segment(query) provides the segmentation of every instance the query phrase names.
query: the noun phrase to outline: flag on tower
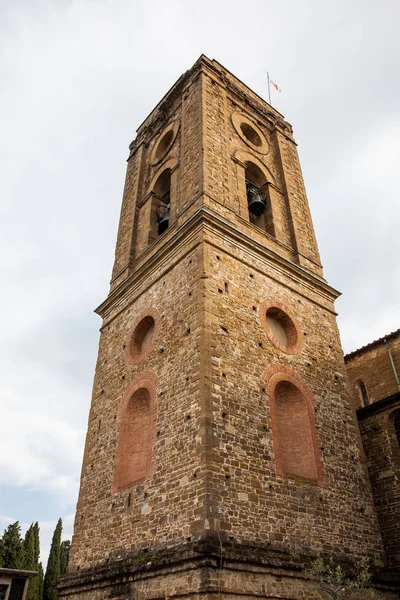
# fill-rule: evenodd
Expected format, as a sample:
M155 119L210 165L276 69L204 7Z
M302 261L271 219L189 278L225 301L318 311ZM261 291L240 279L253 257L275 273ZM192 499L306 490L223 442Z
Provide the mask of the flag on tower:
M279 93L281 93L281 89L279 87L274 81L270 79L269 73L267 70L268 93L269 103L271 106L271 97L270 88L270 84L272 84Z
M270 83L274 86L279 93L281 93L281 90L277 84L271 79L270 78Z

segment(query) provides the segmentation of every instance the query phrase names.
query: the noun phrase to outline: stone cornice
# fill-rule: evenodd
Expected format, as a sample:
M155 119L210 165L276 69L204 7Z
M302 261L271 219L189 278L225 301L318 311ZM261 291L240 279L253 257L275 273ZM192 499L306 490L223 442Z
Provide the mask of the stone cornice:
M385 411L389 408L391 409L399 405L400 405L400 391L390 396L382 399L371 404L361 408L356 411L357 413L358 420L363 420L369 417L370 415Z
M290 274L291 278L298 283L307 287L312 291L316 292L325 299L332 302L340 296L339 292L327 284L325 280L282 256L251 237L247 234L238 230L232 225L214 213L206 209L203 209L209 218L208 222L214 226L213 231L219 230L220 234L226 234L232 243L233 240L239 248L245 246L249 253L256 258L264 258L269 265L275 265L279 270ZM250 265L253 269L258 270L254 265Z
M194 221L190 219L179 230L175 222L164 235L162 239L162 244L160 239L153 243L148 248L133 265L135 270L131 275L112 291L105 301L94 311L104 319L109 316L110 312L123 301L127 293L134 294L136 289L143 291L143 281L146 280L152 283L155 273L163 262L165 258L181 257L182 253L186 255L185 247L191 249L202 241L200 240L195 240L201 229L201 220ZM169 269L165 269L160 276L164 276Z
M324 301L333 302L340 294L321 278L273 251L247 234L237 229L230 223L209 209L202 207L195 212L180 228L176 222L168 231L167 237L158 240L145 251L134 265L135 271L116 288L112 291L108 297L95 311L105 320L111 316L111 312L123 302L127 294L134 295L136 289L143 288L143 281L147 280L151 285L156 272L168 256L169 263L171 269L171 257L174 265L184 251L184 254L200 243L212 243L204 238L208 232L218 236L220 240L220 247L225 248L224 241L227 240L239 249L245 247L249 257L253 256L255 261L247 266L262 272L266 272L255 265L256 259L265 261L265 266L273 267L276 276L281 272L287 274L296 283L319 295ZM274 273L269 269L270 276L274 278ZM164 270L158 277L166 275Z

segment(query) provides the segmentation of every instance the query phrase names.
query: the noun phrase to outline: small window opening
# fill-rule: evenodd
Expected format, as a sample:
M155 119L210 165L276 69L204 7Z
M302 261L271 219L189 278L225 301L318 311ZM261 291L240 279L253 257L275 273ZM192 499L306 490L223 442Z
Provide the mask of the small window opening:
M268 183L266 177L259 167L252 163L248 163L245 170L246 191L250 222L269 234L275 236L275 231L272 216L271 205L269 196Z
M262 141L259 135L256 130L247 123L241 123L240 128L243 134L247 139L251 143L255 146L257 147L261 147L262 145Z
M364 407L369 405L370 403L368 393L365 385L362 381L360 382L359 383L359 390L362 402Z
M284 350L292 350L296 345L298 337L296 328L291 318L282 310L276 307L270 307L266 313L266 321L270 331Z

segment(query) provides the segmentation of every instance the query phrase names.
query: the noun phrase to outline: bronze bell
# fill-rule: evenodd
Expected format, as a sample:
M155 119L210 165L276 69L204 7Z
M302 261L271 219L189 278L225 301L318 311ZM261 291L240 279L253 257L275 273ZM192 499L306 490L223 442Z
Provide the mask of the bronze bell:
M248 203L249 212L257 216L259 216L263 214L265 210L266 206L266 200L263 194L261 194L257 188L252 186L253 187L248 187L247 191Z
M158 234L160 235L165 232L169 225L170 205L169 203L168 205L164 205L164 210L163 215L159 221L158 224Z

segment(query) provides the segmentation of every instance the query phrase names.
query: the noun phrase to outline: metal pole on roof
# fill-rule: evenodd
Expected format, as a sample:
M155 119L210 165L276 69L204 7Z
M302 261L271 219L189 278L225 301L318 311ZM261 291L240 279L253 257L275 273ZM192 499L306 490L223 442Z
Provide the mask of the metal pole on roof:
M395 378L399 392L400 390L400 382L398 374L395 365L391 350L389 343L386 338L384 338L384 342L386 346L391 364Z
M271 105L272 105L271 102L270 83L269 72L267 72L268 91L269 103Z

